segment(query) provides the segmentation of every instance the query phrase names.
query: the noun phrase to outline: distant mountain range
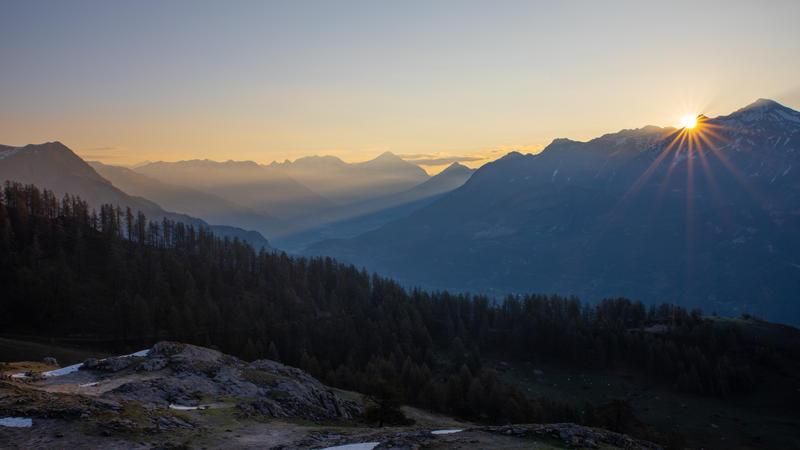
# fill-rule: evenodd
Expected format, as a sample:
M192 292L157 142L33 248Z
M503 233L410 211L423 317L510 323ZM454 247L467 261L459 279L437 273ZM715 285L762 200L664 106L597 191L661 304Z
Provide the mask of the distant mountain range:
M128 188L150 198L158 198L178 211L190 211L210 221L251 227L275 239L294 239L299 233L308 236L321 226L336 230L335 223L441 193L444 189L451 190L465 181L464 177L457 183L445 180L460 178L456 174L440 177L430 186L421 186L432 179L422 168L405 161L391 153L387 152L369 161L357 163L347 163L334 156L310 156L291 161L261 165L252 161L234 161L220 162L205 160L143 163L121 177L120 170L98 169L122 183L132 182L132 172L160 181L160 186L138 180ZM210 211L209 201L196 195L202 193L215 197L214 206Z
M360 163L346 163L335 157L309 157L281 164L263 165L250 161L225 161L195 160L172 162L146 162L131 168L109 165L94 161L87 163L65 146L57 142L23 147L0 146L0 178L30 183L62 193L78 194L91 204L112 203L142 211L152 218L167 217L200 226L210 225L221 235L239 235L258 247L266 244L265 235L297 250L319 240L332 237L350 237L375 228L422 206L436 197L463 184L473 172L457 163L431 178L424 170L390 153L385 153L372 160ZM291 173L324 190L321 195L292 177Z
M107 203L142 211L151 221L166 218L199 227L209 227L214 233L224 237L237 237L250 243L257 248L269 248L267 240L259 233L225 225L213 226L198 218L165 210L158 204L146 198L130 195L104 178L93 168L67 147L59 142L50 142L45 144L29 145L22 147L0 146L0 181L10 180L28 184L34 184L38 187L49 189L60 195L67 193L79 196L91 205L96 206ZM127 174L134 180L135 175Z
M501 294L528 291L578 295L590 301L610 296L636 297L650 303L671 302L726 314L748 312L784 322L800 323L800 176L800 113L770 100L760 100L729 115L710 119L702 116L695 130L652 127L620 131L585 142L557 139L538 155L512 153L479 169L466 184L402 218L354 238L320 242L308 248L306 254L328 255L359 264L414 285Z
M358 163L347 163L334 156L311 156L281 163L272 163L270 167L278 169L316 192L321 193L338 204L350 203L389 195L408 190L428 180L429 176L423 169L402 159L390 152L386 152L371 160Z
M319 210L333 206L331 201L277 169L261 165L251 161L233 161L219 162L208 160L190 160L174 162L154 162L137 167L135 171L166 183L177 185L212 194L225 200L230 203L243 206L259 214L290 220L303 216L310 210Z
M214 225L229 225L256 230L265 235L270 236L278 234L285 230L288 226L285 222L264 212L260 213L216 195L212 193L175 184L166 183L128 168L103 164L93 161L88 163L103 177L127 193L149 199L157 203L166 209L201 218Z

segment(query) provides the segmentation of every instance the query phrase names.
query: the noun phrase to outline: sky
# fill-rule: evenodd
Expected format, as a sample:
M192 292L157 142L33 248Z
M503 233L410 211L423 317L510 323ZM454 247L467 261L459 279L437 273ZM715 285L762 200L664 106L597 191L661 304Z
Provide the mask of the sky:
M434 171L455 160L474 167L511 151L537 152L558 136L584 140L609 132L648 125L677 125L684 114L723 115L764 96L800 110L800 1L434 1L149 1L82 1L0 0L0 143L14 145L60 140L85 158L115 164L134 164L142 161L195 159L275 161L328 153L349 161L362 161L389 150Z

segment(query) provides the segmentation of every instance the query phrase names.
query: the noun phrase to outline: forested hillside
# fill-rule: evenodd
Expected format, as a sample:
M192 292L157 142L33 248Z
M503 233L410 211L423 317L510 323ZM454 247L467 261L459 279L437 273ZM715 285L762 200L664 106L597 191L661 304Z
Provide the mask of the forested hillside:
M208 232L170 221L148 222L143 214L106 205L96 212L77 197L56 198L51 192L17 184L6 184L0 199L0 328L4 333L57 338L79 338L94 345L117 349L141 347L166 338L215 347L246 359L267 357L306 369L331 385L386 396L421 406L478 420L525 422L562 420L593 422L592 408L578 410L541 400L529 399L523 391L502 381L488 361L535 362L587 368L627 367L660 384L685 392L721 397L758 388L766 372L788 370L786 365L798 359L797 330L787 327L778 341L745 333L735 322L710 319L700 313L666 305L650 308L628 299L610 299L591 307L576 299L534 295L511 297L498 305L484 297L405 289L394 282L327 258L304 259L255 249L237 240L221 239Z

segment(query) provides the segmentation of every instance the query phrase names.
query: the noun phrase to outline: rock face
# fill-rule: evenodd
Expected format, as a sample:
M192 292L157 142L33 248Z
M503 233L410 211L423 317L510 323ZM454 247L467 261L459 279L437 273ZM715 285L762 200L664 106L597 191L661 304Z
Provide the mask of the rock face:
M351 418L362 412L351 402L344 402L331 390L304 371L269 360L259 360L249 364L243 372L245 378L257 386L266 393L266 397L258 398L249 405L242 408L246 411L251 410L276 417L287 416L342 418Z
M103 394L104 398L134 401L152 406L197 407L210 404L233 403L244 415L262 415L272 417L287 417L322 420L350 419L360 414L361 408L355 403L341 399L335 392L304 371L269 360L261 360L248 363L215 350L185 344L162 342L155 345L145 357L116 357L98 361L86 361L82 370L108 372L133 375L131 380Z

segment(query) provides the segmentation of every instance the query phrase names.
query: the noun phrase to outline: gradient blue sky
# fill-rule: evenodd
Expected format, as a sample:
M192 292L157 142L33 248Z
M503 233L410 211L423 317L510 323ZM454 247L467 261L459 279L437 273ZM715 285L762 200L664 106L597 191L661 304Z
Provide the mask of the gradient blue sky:
M514 149L536 151L558 136L584 140L610 131L649 124L674 125L686 113L723 114L763 96L800 108L800 1L484 1L361 1L74 1L0 0L0 142L13 145L59 139L86 157L114 163L192 158L278 160L312 154L336 154L347 160L363 160L387 150L400 154L479 158L472 165Z

